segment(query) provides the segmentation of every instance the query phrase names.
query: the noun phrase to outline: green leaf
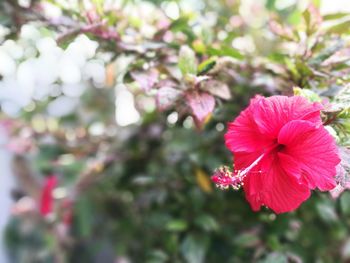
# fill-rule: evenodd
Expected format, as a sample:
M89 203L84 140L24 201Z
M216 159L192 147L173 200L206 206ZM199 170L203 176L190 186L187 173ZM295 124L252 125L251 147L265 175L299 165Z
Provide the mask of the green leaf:
M348 191L346 191L341 195L340 200L340 205L342 213L344 213L346 215L350 215L350 192Z
M211 216L209 215L202 215L198 217L197 217L195 221L196 224L204 230L208 232L215 231L217 231L220 227L216 220Z
M147 259L146 263L160 263L167 262L169 259L168 255L165 252L161 250L154 250L149 253L148 260Z
M284 58L286 59L284 60L287 67L289 71L292 75L294 80L298 81L301 77L297 69L296 65L293 61L288 58Z
M257 245L260 241L260 240L256 233L243 233L239 235L234 239L234 243L239 246L242 247L253 247Z
M269 59L274 62L283 63L286 57L286 55L284 54L279 53L275 52L276 53L270 53L272 54L268 55L268 59Z
M296 70L297 68L298 72L300 72L302 76L307 77L312 76L313 74L313 73L309 66L305 63L299 59L297 59L295 64L296 66Z
M272 11L275 10L275 6L276 0L267 0L265 5L267 9Z
M311 35L316 32L319 28L321 24L322 20L323 20L318 7L314 4L310 4L307 9L303 12L303 16L305 21L306 27L306 31L307 35Z
M308 89L302 89L298 87L294 87L296 88L293 88L294 95L302 96L308 99L309 101L314 102L321 102L322 100L319 96L319 95L312 91Z
M80 196L78 201L75 206L75 213L77 228L79 231L79 235L82 237L88 237L91 235L92 223L92 210L89 201L86 197L82 196Z
M273 252L275 253L272 253L268 254L266 258L258 262L261 263L288 263L288 258L284 254Z
M308 64L312 66L316 66L320 65L323 61L327 59L335 53L340 50L344 47L344 45L343 41L337 41L334 45L330 46L329 46L324 49L315 57L309 60ZM350 23L349 24L350 26Z
M350 20L347 20L335 25L334 25L329 28L328 27L327 33L340 34L348 34L350 31Z
M312 0L312 3L318 8L320 8L321 4L321 0Z
M197 63L195 54L193 50L188 46L182 46L180 50L178 65L181 71L183 76L185 76L189 74L196 75L197 73Z
M205 255L209 244L208 239L204 237L200 237L192 235L188 235L181 244L181 246L180 250L182 255L186 261L188 263L203 263L204 261Z
M208 54L214 56L229 56L240 60L244 59L244 56L236 49L229 47L223 47L219 49L214 48L212 47L208 47Z
M334 223L338 221L338 215L337 215L335 210L331 203L325 200L325 201L318 203L316 206L318 213L323 221L327 223Z
M103 7L104 1L102 0L92 0L92 4L93 3L96 10L99 15L103 15Z
M306 9L303 13L303 17L308 28L310 27L311 23L311 15L309 11L309 9Z
M203 54L205 54L206 50L206 47L204 43L200 40L197 40L193 42L192 45L192 46L196 53Z
M350 15L349 13L332 13L334 14L330 14L323 16L324 21L325 20L334 20L342 18Z
M287 22L291 24L292 25L298 25L300 22L302 18L302 15L300 11L299 10L295 10L295 11L291 13L288 17ZM299 34L298 36L296 29L294 32L294 37L296 37L296 39L299 39Z
M198 74L200 75L205 74L213 68L216 64L216 58L214 57L212 57L208 59L199 64L198 69Z
M134 177L132 181L135 185L146 186L144 185L149 185L155 182L156 181L154 177L151 176L141 175L140 176Z
M188 225L186 221L181 219L176 219L172 220L166 224L166 229L170 231L176 232L180 232L186 230L188 227Z

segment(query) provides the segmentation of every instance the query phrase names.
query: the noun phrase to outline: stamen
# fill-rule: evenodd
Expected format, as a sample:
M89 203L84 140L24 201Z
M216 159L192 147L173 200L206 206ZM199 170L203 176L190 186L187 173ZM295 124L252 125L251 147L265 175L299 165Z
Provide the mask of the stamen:
M234 190L236 190L240 189L243 185L243 181L244 179L250 172L261 160L264 156L265 156L266 152L261 155L251 164L246 168L242 170L234 170L234 172L231 172L229 168L227 166L223 166L216 170L211 178L211 180L215 183L217 187L223 190L227 189L231 186ZM262 171L258 171L259 174Z
M211 178L214 183L215 183L217 187L223 190L227 189L231 186L233 189L237 190L241 187L242 179L244 179L240 177L240 172L236 173L231 172L229 168L227 166L223 166L216 170Z

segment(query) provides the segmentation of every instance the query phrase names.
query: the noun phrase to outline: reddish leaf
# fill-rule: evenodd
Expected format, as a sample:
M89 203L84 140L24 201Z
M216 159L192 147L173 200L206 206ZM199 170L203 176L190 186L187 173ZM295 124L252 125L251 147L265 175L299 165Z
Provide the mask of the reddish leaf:
M164 110L171 106L171 105L175 103L175 102L179 97L182 93L182 92L170 86L164 86L159 89L157 94L156 97L156 101L157 105L160 110Z
M350 189L350 180L349 176L350 168L350 150L344 147L339 147L339 153L341 158L341 162L337 167L337 173L336 177L337 185L334 189L330 191L331 196L334 198L338 198L344 190L349 189Z
M282 25L279 23L273 20L269 22L269 27L271 31L275 34L288 40L294 40L294 35L292 29L289 27Z
M203 124L208 116L213 112L215 105L215 100L213 96L205 92L191 91L193 92L188 92L186 95L186 99L188 103L192 110L194 116L197 121L198 121L199 125Z
M206 75L202 75L200 76L196 76L194 77L195 81L195 84L198 84L202 82L210 79L210 77Z
M154 86L157 83L159 74L157 70L153 69L147 72L132 72L131 75L134 80L138 82L141 88L142 89L147 92L148 91L150 91Z
M223 99L227 100L231 98L231 94L229 88L227 84L220 81L214 80L210 80L202 82L201 88L206 91L213 95Z
M311 22L313 23L314 28L318 28L321 24L323 20L322 16L319 9L313 4L310 4L308 8L308 10L310 14L311 18Z
M343 63L350 60L350 50L349 48L345 48L338 51L331 56L327 59L323 61L321 65L326 67L334 65L333 66L337 64Z

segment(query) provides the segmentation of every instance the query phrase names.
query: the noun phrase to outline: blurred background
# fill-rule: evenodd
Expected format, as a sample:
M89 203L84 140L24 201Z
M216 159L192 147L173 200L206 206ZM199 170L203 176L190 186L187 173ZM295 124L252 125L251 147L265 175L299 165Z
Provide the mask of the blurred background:
M350 2L343 0L181 0L175 1L149 0L0 0L0 166L1 170L0 203L2 210L0 217L0 263L120 263L143 262L151 263L174 262L200 263L205 262L350 262L350 196L347 176L350 166L348 152L349 115L343 114L334 128L338 143L344 148L343 168L337 188L330 193L314 192L311 198L294 212L278 215L267 209L252 213L242 191L220 191L209 179L213 171L222 165L232 166L232 156L225 147L223 137L227 123L235 118L255 94L269 95L298 93L312 100L329 100L344 108L349 108L350 94L342 91L349 81L350 35ZM336 109L325 114L332 117Z

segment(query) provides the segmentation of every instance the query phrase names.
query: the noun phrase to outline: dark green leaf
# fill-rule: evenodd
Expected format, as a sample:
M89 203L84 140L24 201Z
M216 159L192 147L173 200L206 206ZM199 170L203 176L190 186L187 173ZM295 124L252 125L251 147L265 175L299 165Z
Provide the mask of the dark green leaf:
M205 256L208 246L208 239L204 237L201 237L192 235L188 235L181 244L181 253L187 263L201 263L205 262Z

